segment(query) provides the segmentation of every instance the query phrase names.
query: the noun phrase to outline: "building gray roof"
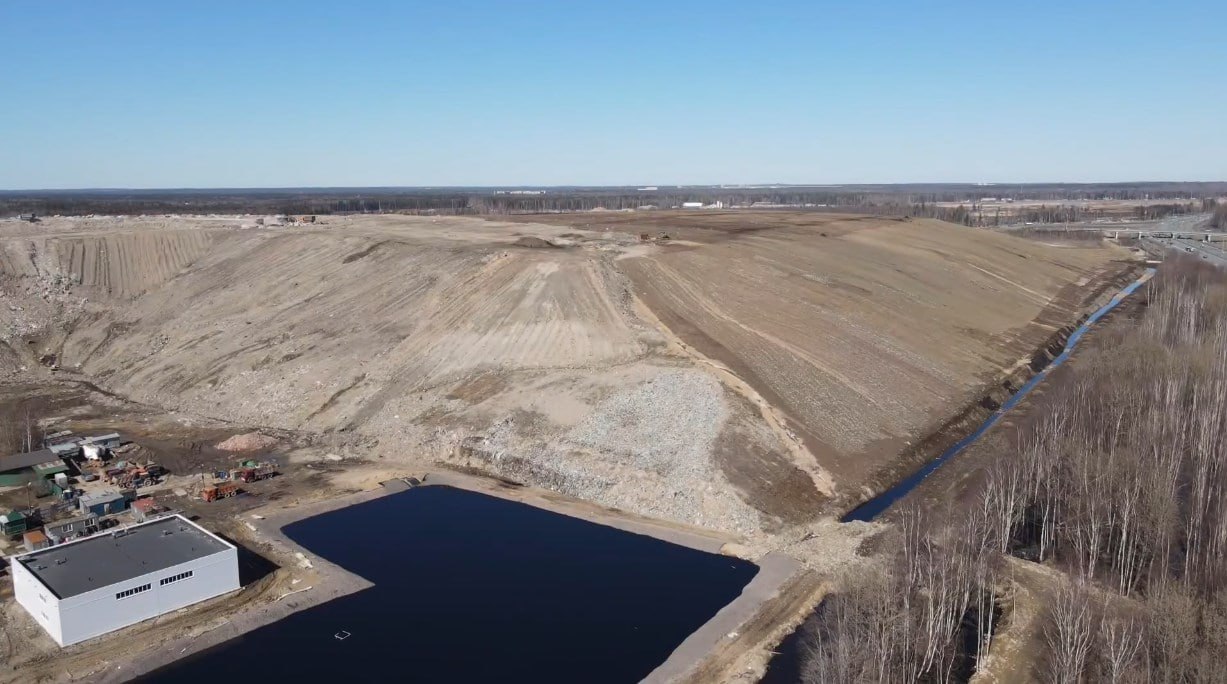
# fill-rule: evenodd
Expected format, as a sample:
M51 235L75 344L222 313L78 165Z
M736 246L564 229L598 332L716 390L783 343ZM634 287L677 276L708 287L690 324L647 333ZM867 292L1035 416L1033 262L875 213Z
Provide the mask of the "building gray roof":
M16 559L61 600L101 588L122 583L131 579L234 548L183 517L176 515L63 544L20 556Z
M107 491L91 492L83 494L78 498L78 502L82 505L87 506L92 506L101 503L113 502L123 498L123 494L116 490L105 490Z
M32 452L12 455L0 458L0 472L5 472L23 469L50 462L60 462L60 457L49 449L42 449Z
M71 457L79 455L81 451L81 447L79 443L75 442L66 442L68 443L52 444L46 448L58 456L63 457L67 456Z
M44 524L44 529L53 531L70 525L74 526L81 523L96 522L99 517L93 513L50 522Z

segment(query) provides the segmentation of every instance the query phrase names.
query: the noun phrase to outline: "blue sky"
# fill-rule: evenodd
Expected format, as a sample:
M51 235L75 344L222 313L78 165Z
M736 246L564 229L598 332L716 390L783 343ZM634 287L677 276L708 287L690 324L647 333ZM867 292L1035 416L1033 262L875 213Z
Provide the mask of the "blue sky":
M1227 2L813 2L388 2L2 1L0 14L0 188L750 183L977 182L1171 180L1227 180Z

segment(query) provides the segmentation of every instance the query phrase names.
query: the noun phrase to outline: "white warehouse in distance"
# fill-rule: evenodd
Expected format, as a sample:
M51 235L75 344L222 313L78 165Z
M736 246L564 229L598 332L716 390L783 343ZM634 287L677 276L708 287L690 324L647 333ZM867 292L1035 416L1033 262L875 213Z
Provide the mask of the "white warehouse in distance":
M61 647L74 644L240 588L236 547L177 514L13 557L11 567L16 600Z

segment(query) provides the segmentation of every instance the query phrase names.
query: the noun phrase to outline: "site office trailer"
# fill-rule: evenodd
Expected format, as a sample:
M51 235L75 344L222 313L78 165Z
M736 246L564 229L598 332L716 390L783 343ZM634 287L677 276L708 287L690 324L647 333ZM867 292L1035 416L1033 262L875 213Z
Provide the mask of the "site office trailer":
M147 573L132 576L101 587L62 598L30 568L41 561L38 552L14 558L11 565L16 599L61 647L77 643L239 589L237 548L219 539L225 548ZM103 534L43 550L48 551L103 540L111 535Z

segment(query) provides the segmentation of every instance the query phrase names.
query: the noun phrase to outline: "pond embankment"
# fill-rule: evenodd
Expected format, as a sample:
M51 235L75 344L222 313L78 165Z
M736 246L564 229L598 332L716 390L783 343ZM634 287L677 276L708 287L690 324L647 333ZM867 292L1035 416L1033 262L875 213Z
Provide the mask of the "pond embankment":
M427 475L422 486L412 487L399 478L372 490L273 513L250 522L254 536L279 548L278 558L290 560L297 585L276 600L245 609L224 624L142 660L108 669L100 681L182 679L202 670L214 672L245 649L255 648L274 656L290 636L309 641L324 631L358 635L344 647L353 650L374 647L385 614L391 598L400 598L405 621L431 622L436 626L419 640L440 632L453 634L452 641L433 645L429 652L439 656L414 655L420 671L452 672L464 680L464 663L492 648L486 660L499 661L506 642L530 638L534 626L577 620L576 606L586 604L592 615L602 615L599 629L631 629L625 634L605 636L623 640L626 660L648 666L632 678L658 682L694 680L695 674L760 645L767 632L755 621L805 574L800 563L782 554L768 554L755 566L725 554L739 549L727 535L613 511L545 491L493 480L451 473ZM572 628L562 670L524 673L530 643L518 643L519 662L505 662L504 681L560 681L579 674L593 640L580 638L589 628ZM366 526L388 523L405 531L406 539L367 530ZM511 581L505 589L480 599L487 582ZM497 638L489 629L516 616L516 625ZM618 579L630 574L633 586L619 587ZM325 650L337 647L327 638L315 647ZM357 515L362 508L378 511L374 517ZM387 565L405 568L402 573L387 574ZM558 643L558 638L541 635L540 643ZM360 550L384 546L374 557ZM456 507L455 498L479 502ZM329 518L339 524L319 532ZM396 512L408 502L415 512ZM347 548L346 536L360 549ZM687 578L673 577L683 567ZM561 601L553 589L569 596Z

